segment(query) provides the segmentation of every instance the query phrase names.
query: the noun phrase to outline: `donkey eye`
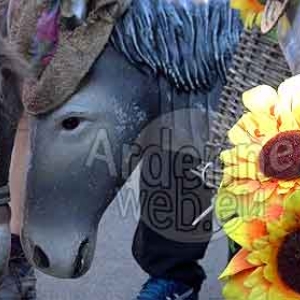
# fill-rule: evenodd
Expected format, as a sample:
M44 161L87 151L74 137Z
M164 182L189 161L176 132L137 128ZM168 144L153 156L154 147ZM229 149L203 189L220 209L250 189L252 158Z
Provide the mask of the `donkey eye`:
M70 131L75 129L79 126L81 121L80 118L76 117L71 117L64 119L62 122L62 127L66 130Z

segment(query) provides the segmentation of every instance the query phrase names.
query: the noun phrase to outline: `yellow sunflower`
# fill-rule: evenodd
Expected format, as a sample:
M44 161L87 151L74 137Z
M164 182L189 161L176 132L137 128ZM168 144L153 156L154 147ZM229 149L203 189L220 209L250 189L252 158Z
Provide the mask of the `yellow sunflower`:
M283 210L279 218L275 215L272 221L268 222L257 219L247 221L239 217L228 222L224 227L227 235L243 247L232 260L219 278L226 281L223 291L224 299L235 300L300 300L300 294L300 191L297 191L284 202Z
M300 189L300 75L289 79L280 85L278 91L268 86L263 85L243 93L243 103L248 110L228 133L230 140L234 147L221 153L221 159L224 164L224 171L223 180L217 196L216 207L216 213L220 220L225 221L236 215L245 217L262 216L267 216L269 211L281 206L284 200L296 190Z
M249 29L253 28L254 24L259 26L261 25L262 17L264 9L264 5L261 1L257 0L231 0L231 7L240 11L241 16L243 21L246 28Z

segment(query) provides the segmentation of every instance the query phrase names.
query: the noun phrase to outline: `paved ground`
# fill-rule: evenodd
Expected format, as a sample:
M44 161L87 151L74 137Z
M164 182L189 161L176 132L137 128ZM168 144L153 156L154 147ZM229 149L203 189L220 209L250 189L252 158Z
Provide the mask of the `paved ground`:
M121 195L114 202L107 212L100 226L96 257L92 268L87 275L80 279L76 280L60 280L38 273L38 300L44 300L128 300L133 299L140 287L147 277L138 267L131 255L131 242L137 222L133 206L129 206L129 211L125 211ZM211 244L207 256L203 262L202 262L208 275L208 279L205 284L200 297L201 300L212 300L223 299L220 295L220 285L217 279L219 273L226 263L227 250L227 246L224 238L215 240ZM134 186L135 180L129 185Z

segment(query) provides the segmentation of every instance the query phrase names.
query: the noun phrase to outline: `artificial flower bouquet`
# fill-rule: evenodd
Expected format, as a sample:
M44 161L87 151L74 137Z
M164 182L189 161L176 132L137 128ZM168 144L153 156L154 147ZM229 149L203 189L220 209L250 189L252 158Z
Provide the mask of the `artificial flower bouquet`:
M269 86L260 86L244 93L243 100L246 110L244 114L229 132L229 138L234 148L222 152L221 159L224 164L224 176L217 196L216 207L216 213L224 228L225 233L234 241L241 246L241 250L236 254L220 277L225 283L223 291L224 298L230 300L293 300L300 299L300 75L289 79L280 85L277 91Z

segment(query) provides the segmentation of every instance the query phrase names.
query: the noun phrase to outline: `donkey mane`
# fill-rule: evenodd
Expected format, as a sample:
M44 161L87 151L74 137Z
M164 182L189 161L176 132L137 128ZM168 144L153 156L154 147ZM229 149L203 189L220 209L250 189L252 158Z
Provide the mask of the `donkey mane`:
M144 70L145 66L156 74L165 76L177 88L189 92L195 90L203 92L211 91L220 78L224 85L227 71L242 28L237 12L230 9L229 0L211 0L207 1L185 0L135 0L127 13L117 24L111 37L111 41L115 48L124 54L131 63Z

